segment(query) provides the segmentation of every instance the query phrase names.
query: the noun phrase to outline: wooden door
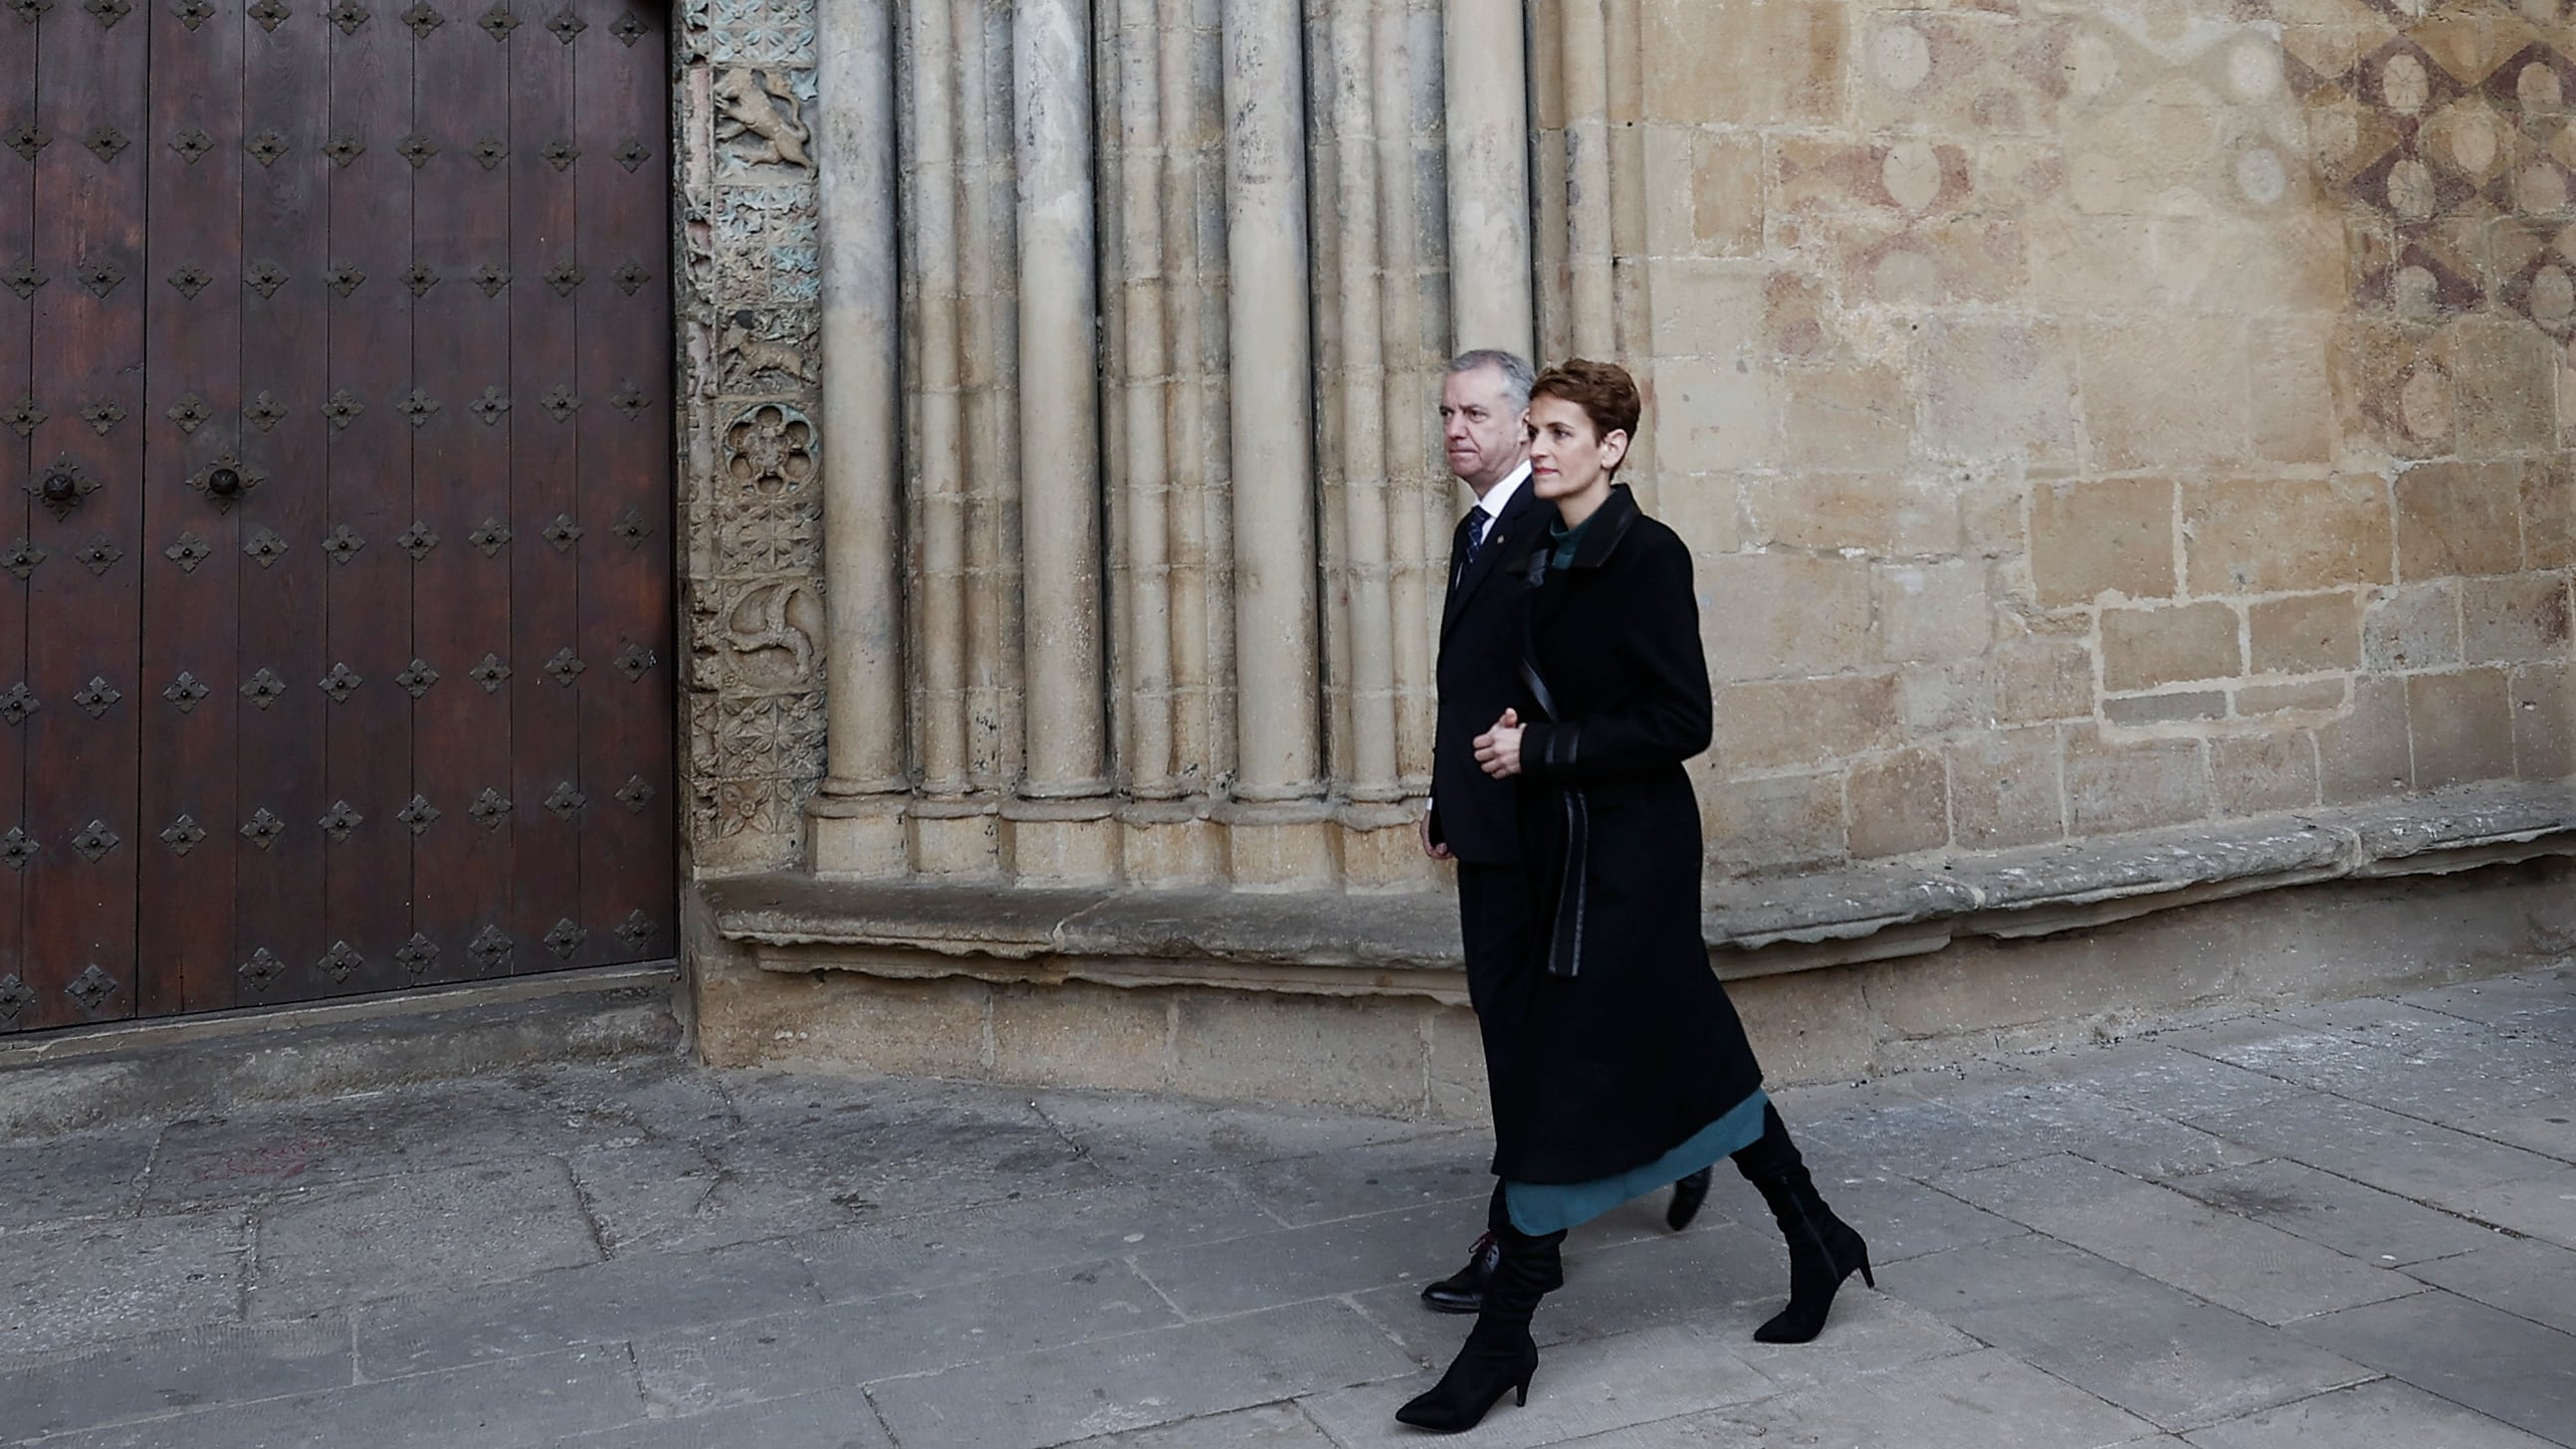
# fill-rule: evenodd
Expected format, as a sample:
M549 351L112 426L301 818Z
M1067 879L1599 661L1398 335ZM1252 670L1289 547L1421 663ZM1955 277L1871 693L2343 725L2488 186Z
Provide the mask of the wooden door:
M0 0L0 484L0 831L0 1031L297 1000L667 956L673 952L667 54L662 15L615 0L413 0Z

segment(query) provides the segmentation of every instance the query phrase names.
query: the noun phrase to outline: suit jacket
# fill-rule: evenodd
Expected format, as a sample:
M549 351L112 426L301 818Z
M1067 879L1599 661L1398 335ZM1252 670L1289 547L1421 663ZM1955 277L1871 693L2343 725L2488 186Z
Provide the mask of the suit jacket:
M1509 865L1522 857L1512 783L1487 776L1474 759L1473 742L1519 699L1518 671L1523 633L1514 595L1506 577L1510 562L1542 542L1555 507L1537 497L1531 480L1523 478L1472 562L1462 565L1466 541L1465 519L1454 534L1436 669L1438 699L1434 742L1432 835L1464 862Z

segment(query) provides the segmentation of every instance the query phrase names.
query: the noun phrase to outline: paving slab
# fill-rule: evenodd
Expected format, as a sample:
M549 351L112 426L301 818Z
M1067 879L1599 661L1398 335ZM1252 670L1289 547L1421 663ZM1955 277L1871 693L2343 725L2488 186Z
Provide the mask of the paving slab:
M2507 1239L2470 1253L2415 1265L2405 1270L2409 1276L2456 1294L2576 1336L2576 1253L2535 1239Z
M2184 1436L2193 1449L2550 1449L2549 1443L2398 1380L2382 1379L2254 1414Z
M0 1443L11 1443L229 1404L347 1386L353 1381L349 1325L344 1315L331 1314L283 1324L218 1324L124 1339L95 1348L25 1360L0 1374Z
M1175 1323L1181 1317L1141 1278L1123 1265L1104 1263L966 1283L927 1292L780 1314L719 1326L637 1335L631 1344L646 1398L661 1411L685 1413L791 1396L817 1388L855 1386Z
M123 1220L100 1219L10 1230L0 1244L0 1366L19 1356L107 1342L166 1329L239 1319L249 1239L247 1215L237 1210L215 1209L186 1214Z
M1328 1113L1302 1113L1109 1093L1048 1093L1037 1108L1090 1161L1111 1174L1133 1180L1158 1178L1175 1171L1235 1170L1251 1164L1392 1142L1426 1139L1445 1144L1434 1150L1473 1157L1488 1150L1474 1134L1451 1125Z
M1829 1443L1840 1449L1991 1449L1997 1445L2044 1445L2051 1449L2106 1449L2155 1434L2154 1425L2003 1352L1991 1349L1881 1373L1864 1374L1702 1416L1714 1426L1730 1430L1736 1442Z
M408 1167L389 1129L378 1120L379 1112L416 1110L411 1102L398 1094L372 1093L360 1097L256 1107L173 1122L162 1134L144 1201L156 1211L235 1201L324 1184L400 1175Z
M1462 1257L1455 1213L1427 1209L1395 1212L1275 1231L1247 1238L1138 1254L1135 1267L1182 1312L1193 1317L1219 1315L1368 1290L1396 1282L1414 1286L1452 1271Z
M1295 1403L1283 1403L1211 1415L1180 1424L1129 1431L1083 1440L1067 1449L1336 1449L1332 1442Z
M1889 1173L1854 1173L1838 1169L1833 1160L1812 1152L1806 1154L1817 1185L1839 1215L1864 1235L1874 1265L1881 1267L1928 1253L2020 1234L2023 1227L1918 1180ZM1758 1232L1775 1232L1766 1213L1749 1211L1745 1225Z
M353 1309L355 1357L360 1378L379 1379L543 1352L566 1346L623 1342L640 1334L752 1319L819 1305L822 1300L805 1260L775 1245L755 1244L700 1253L636 1257L546 1271L499 1284L380 1300Z
M141 1198L159 1133L155 1128L87 1132L48 1139L41 1144L0 1145L0 1182L9 1185L0 1198L0 1229L86 1217L106 1216L132 1211Z
M546 1449L894 1449L863 1389L844 1388L824 1390L681 1418L648 1419L556 1439Z
M2197 1112L2191 1120L2207 1130L2396 1194L2420 1200L2439 1200L2503 1183L2542 1176L2561 1165L2547 1158L2472 1136L2432 1122L2323 1093L2296 1091L2283 1098L2221 1105Z
M2177 1181L2173 1186L2220 1212L2271 1226L2365 1262L2400 1266L2477 1250L2498 1240L2494 1228L2283 1158Z
M1474 1432L1478 1449L1522 1449L1557 1444L1610 1430L1773 1395L1777 1386L1717 1340L1687 1327L1663 1327L1582 1340L1543 1352L1526 1406L1506 1397ZM1439 1380L1436 1369L1393 1382L1318 1395L1305 1401L1305 1410L1343 1449L1370 1449L1423 1443L1423 1434L1394 1420L1395 1409Z
M1926 1256L1909 1263L1903 1276L1885 1279L1889 1290L1957 1327L2170 1431L2180 1432L2374 1377L2369 1369L2078 1249L2036 1235Z
M376 1383L292 1395L48 1439L46 1449L341 1449L516 1449L574 1432L631 1422L642 1414L631 1367L622 1347L564 1352Z
M1470 1239L1483 1230L1484 1208L1496 1180L1490 1172L1491 1135L1452 1132L1385 1143L1372 1143L1254 1161L1223 1171L1283 1224L1296 1226L1446 1203L1466 1204L1471 1210L1461 1215Z
M541 1159L423 1172L332 1187L259 1205L257 1262L247 1297L250 1318L290 1318L328 1307L522 1277L550 1269L597 1261L601 1254L568 1173L559 1160Z
M1055 1195L1023 1196L875 1224L804 1234L780 1241L807 1263L824 1298L839 1303L1054 1266L1159 1253L1190 1244L1242 1240L1278 1230L1279 1222L1223 1174L1191 1172L1151 1184L1119 1182Z
M2186 1292L2270 1325L2420 1291L2415 1281L2383 1267L2342 1254L2266 1225L2222 1213L2167 1187L2140 1181L2083 1159L2062 1154L1944 1180L1943 1186L1982 1207Z
M2074 1152L2141 1178L2162 1179L2255 1161L2269 1154L2073 1084L2056 1083L2005 1087L1977 1093L1947 1104L1967 1120L1966 1137L1957 1145L1945 1175L2057 1153Z
M877 1384L870 1394L902 1449L1031 1449L1212 1415L1352 1385L1379 1383L1411 1375L1417 1367L1347 1304L1321 1301L1082 1343Z
M2478 1413L2564 1446L2576 1444L2576 1338L2444 1291L2434 1290L2413 1297L2354 1309L2296 1324L2293 1331L2310 1341Z
M2474 1190L2444 1194L2437 1200L2474 1218L2567 1247L2576 1248L2576 1169L2567 1169L2531 1178L2497 1183Z

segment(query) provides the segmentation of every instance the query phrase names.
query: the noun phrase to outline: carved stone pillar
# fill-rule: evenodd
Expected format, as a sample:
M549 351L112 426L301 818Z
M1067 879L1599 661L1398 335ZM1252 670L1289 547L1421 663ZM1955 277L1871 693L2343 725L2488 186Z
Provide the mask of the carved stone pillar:
M1455 351L1501 347L1529 357L1535 344L1530 222L1528 56L1522 0L1448 0L1444 14L1445 98L1451 288Z
M1222 43L1230 275L1229 312L1237 710L1235 800L1254 807L1233 813L1229 872L1238 885L1284 885L1329 879L1332 867L1322 825L1317 592L1304 103L1298 0L1225 0Z
M904 761L905 694L900 642L902 573L899 430L897 177L893 117L893 38L889 0L818 0L819 60L817 121L823 373L821 421L827 603L827 776L810 810L809 856L818 872L896 874L905 866L899 799L909 783Z

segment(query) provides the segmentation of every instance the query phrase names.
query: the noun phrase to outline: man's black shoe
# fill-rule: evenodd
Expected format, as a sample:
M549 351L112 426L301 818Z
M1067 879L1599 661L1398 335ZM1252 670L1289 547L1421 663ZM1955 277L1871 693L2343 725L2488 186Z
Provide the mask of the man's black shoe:
M1425 1304L1436 1311L1464 1314L1478 1313L1482 1310L1488 1285L1501 1257L1501 1248L1490 1231L1476 1240L1466 1265L1452 1276L1426 1285L1420 1294Z

